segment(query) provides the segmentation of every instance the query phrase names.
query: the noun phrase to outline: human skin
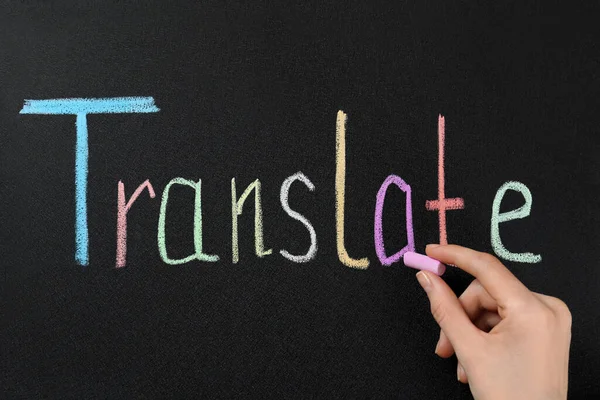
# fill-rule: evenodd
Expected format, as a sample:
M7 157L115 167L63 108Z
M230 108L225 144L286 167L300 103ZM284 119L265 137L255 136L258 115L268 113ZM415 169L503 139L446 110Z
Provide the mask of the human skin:
M567 399L569 350L571 338L571 314L564 302L554 297L532 292L521 282L494 256L456 245L427 245L426 254L444 263L455 265L476 278L459 298L439 276L427 271L417 272L417 278L429 298L432 315L442 330L434 353L446 359L456 353L458 361L457 377L460 382L468 383L475 400L511 399L546 400Z

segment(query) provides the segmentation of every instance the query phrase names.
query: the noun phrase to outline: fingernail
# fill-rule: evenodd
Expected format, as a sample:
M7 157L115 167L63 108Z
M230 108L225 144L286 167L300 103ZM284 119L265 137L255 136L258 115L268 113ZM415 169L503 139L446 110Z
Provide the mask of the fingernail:
M440 244L428 244L427 243L426 248L435 248L440 246Z
M417 279L419 283L426 292L431 288L431 281L430 279L425 272L421 271L419 271L416 275Z
M457 369L457 380L460 381L461 375L465 375L464 369L463 368L461 364L458 364Z

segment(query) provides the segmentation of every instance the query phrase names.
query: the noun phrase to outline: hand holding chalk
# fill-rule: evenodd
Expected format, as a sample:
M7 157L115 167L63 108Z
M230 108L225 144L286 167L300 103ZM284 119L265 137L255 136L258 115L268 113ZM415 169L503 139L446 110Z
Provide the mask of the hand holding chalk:
M426 251L428 256L443 263L453 264L476 278L459 298L439 276L426 269L417 273L417 278L429 298L433 316L441 328L440 337L435 351L440 357L447 358L455 352L458 359L457 374L458 380L469 385L475 399L567 399L569 349L571 337L571 317L568 307L559 299L529 291L499 260L490 255L454 245L428 245Z

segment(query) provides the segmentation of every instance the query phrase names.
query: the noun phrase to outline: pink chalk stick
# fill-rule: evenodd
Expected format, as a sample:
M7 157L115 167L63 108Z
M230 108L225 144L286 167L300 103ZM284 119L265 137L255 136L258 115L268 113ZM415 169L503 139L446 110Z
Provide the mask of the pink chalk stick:
M429 271L439 276L443 275L446 269L445 265L439 261L424 255L419 254L414 252L406 252L403 257L404 264L408 267L416 269Z

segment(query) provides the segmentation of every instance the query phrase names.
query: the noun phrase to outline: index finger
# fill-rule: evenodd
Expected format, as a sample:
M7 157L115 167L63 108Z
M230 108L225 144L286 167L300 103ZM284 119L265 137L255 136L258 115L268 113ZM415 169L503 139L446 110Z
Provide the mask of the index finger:
M498 303L499 307L506 307L524 303L530 299L532 294L524 284L520 281L495 257L489 254L477 251L457 245L428 245L426 249L427 255L444 263L453 264L477 278L481 284L487 291Z

